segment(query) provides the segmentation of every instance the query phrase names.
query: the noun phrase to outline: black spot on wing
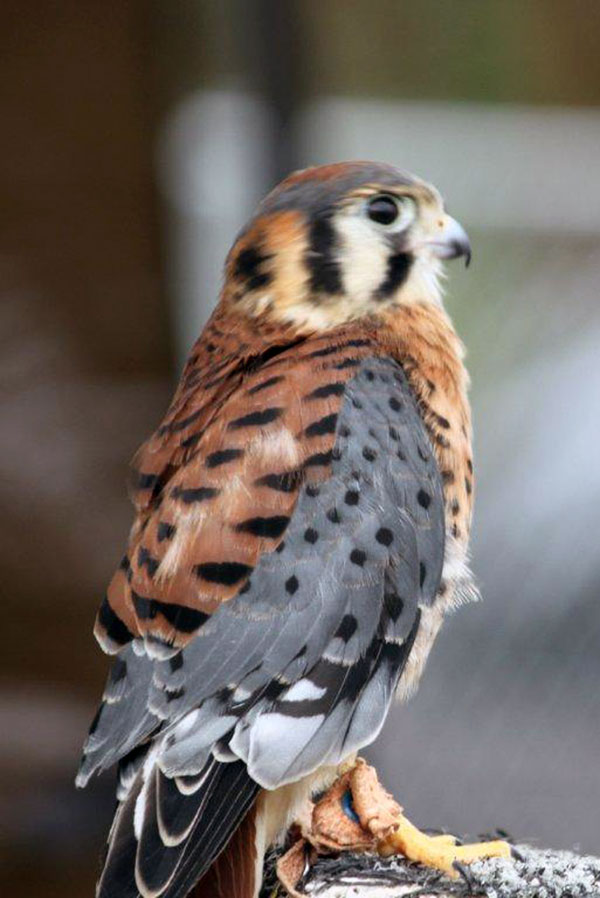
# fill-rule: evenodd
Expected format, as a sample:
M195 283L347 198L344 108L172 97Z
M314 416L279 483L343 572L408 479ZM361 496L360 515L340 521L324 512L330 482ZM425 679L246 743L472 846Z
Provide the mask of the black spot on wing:
M154 577L159 565L159 561L151 555L150 551L146 547L140 546L138 552L137 560L140 568L144 568L145 567L150 577Z
M247 519L235 525L235 530L239 532L245 532L259 537L276 538L282 535L286 528L290 520L289 516L278 515L267 517L255 517Z
M186 504L190 504L199 503L216 497L220 491L218 488L208 487L198 487L192 488L176 487L170 492L173 499L179 500Z
M305 397L309 400L328 398L332 396L339 396L343 394L345 389L345 383L339 382L335 382L326 384L315 389Z
M287 493L292 492L298 489L302 478L302 472L299 470L294 470L290 471L277 473L272 473L262 476L255 481L256 486L266 486L274 490Z
M355 616L351 614L345 614L338 628L335 633L336 637L341 639L347 643L354 634L358 627L358 622Z
M238 429L246 427L259 427L264 426L276 420L281 416L283 409L278 407L273 407L262 410L256 410L229 422L228 429Z
M304 432L306 437L312 437L325 435L335 433L337 418L338 417L336 413L331 413L314 422L307 426Z
M336 353L347 348L359 348L371 345L372 341L366 338L355 338L338 343L334 343L308 353L307 358L322 358Z
M163 541L172 539L176 531L176 526L167 522L160 521L158 525L157 532L157 536L158 542L163 542Z
M244 455L244 450L239 448L229 448L216 451L210 454L206 457L205 464L206 468L214 468L222 465L239 458Z
M328 450L323 452L317 452L306 458L303 464L304 468L307 468L317 466L326 466L330 464L334 455L334 450Z
M137 615L142 620L154 620L159 613L180 632L191 633L198 629L210 616L196 609L174 603L168 603L142 596L132 590L132 597Z
M131 640L133 635L121 619L116 614L109 603L107 597L104 597L98 613L98 621L111 641L120 645L124 645Z
M242 563L231 561L224 562L206 562L196 565L194 569L197 576L205 581L228 586L234 585L247 577L252 571L252 567Z
M260 383L259 383L248 389L248 395L253 395L278 383L282 382L285 378L279 374L278 376L274 376Z

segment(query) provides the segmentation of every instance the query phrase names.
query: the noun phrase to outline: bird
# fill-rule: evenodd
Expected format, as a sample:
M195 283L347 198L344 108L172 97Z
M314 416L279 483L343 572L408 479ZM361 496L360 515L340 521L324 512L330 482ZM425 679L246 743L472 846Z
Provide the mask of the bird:
M357 753L377 737L394 698L402 701L414 692L446 612L477 595L467 556L473 497L472 429L464 348L443 305L444 261L472 257L468 234L447 212L437 188L389 164L346 161L294 172L267 195L233 244L225 262L223 285L215 310L192 350L164 420L133 459L131 491L136 513L126 549L98 611L94 633L102 649L114 658L102 699L85 744L76 784L84 786L92 774L118 765L117 806L96 894L100 898L257 897L266 850L281 839L313 796L364 770ZM458 846L452 837L421 834L393 804L393 819L375 813L365 822L377 844L450 873L457 861L507 853L505 842Z

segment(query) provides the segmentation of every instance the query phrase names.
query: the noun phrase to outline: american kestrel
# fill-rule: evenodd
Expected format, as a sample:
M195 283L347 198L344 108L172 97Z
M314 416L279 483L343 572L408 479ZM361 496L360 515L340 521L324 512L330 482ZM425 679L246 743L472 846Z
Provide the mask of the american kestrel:
M467 558L473 491L471 426L463 348L442 305L441 260L471 256L466 232L445 211L437 189L390 166L356 161L293 173L266 197L229 252L219 304L193 349L166 417L135 457L133 495L137 513L127 548L98 613L95 634L103 649L116 657L85 748L77 784L84 785L92 773L118 762L118 804L98 889L100 898L179 898L184 895L252 898L259 892L264 851L285 833L314 793L341 781L352 784L356 817L382 851L396 850L451 873L453 862L509 852L504 842L457 847L451 837L428 837L411 826L393 801L377 813L377 788L367 815L359 782L370 770L354 758L378 735L394 695L404 698L414 690L445 612L474 593Z

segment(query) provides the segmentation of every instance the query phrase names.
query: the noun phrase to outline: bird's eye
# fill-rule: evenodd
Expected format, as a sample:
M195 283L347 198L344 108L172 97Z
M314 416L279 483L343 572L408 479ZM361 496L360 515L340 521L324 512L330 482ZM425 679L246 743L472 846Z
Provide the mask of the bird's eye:
M396 197L384 194L379 194L369 199L366 205L366 214L370 220L384 227L394 226L393 230L403 229L414 219L416 211L415 201L410 197Z
M370 199L367 205L367 213L369 218L376 223L383 225L390 225L398 218L399 212L398 204L394 197L383 195L379 195Z

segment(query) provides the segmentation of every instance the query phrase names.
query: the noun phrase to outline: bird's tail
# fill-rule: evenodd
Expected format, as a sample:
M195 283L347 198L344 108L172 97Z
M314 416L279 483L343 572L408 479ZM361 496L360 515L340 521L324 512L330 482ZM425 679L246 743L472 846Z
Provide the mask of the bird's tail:
M224 849L190 893L189 898L255 898L262 876L262 856L257 858L258 851L262 853L262 846L256 847L256 804L250 810Z
M254 815L247 817L260 788L248 774L242 761L221 762L211 757L198 776L168 778L150 759L141 769L129 794L118 809L110 834L105 864L97 887L97 898L184 898L203 877L207 884L200 883L195 898L253 898L256 853L253 835ZM236 881L238 891L219 889L207 891L211 883L219 882L219 876L224 883ZM205 876L226 845L228 850L212 872Z

